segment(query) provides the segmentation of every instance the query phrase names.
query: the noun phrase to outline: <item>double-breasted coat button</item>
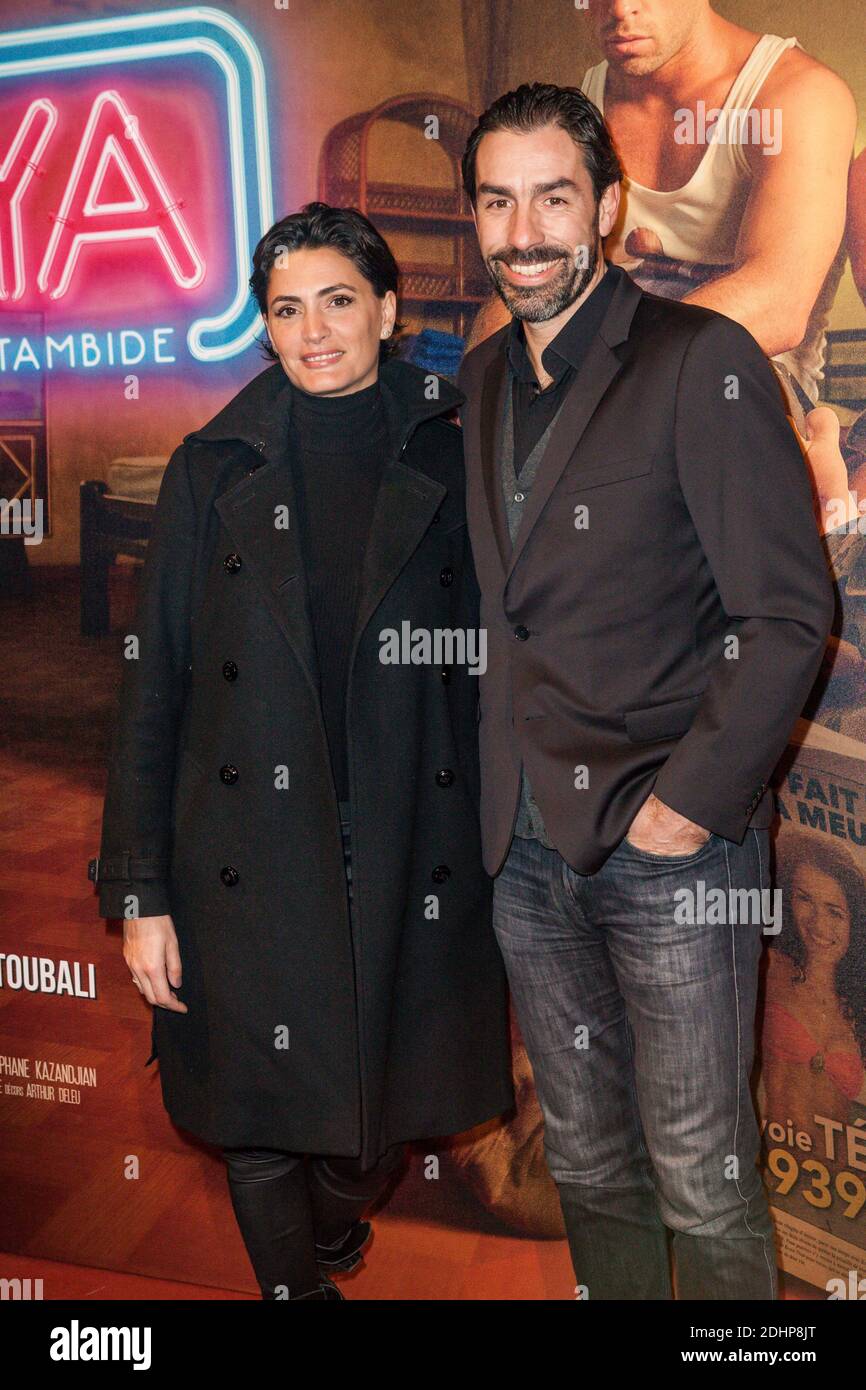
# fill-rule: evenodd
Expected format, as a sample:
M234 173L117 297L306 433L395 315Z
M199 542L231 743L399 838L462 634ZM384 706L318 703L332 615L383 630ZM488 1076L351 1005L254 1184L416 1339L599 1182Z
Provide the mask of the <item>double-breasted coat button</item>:
M238 770L235 766L227 764L220 768L220 776L222 781L227 784L232 784L237 781L239 775Z
M443 668L440 672L440 676L443 684L447 685L450 684L451 678L451 671L447 668Z
M441 586L446 587L451 585L453 581L453 568L445 566L440 572L439 578Z
M433 869L431 877L434 882L438 884L446 882L451 873L450 868L446 865L438 865Z
M220 876L221 880L225 886L233 886L237 884L240 876L237 870L232 866L224 866L220 872Z
M452 770L445 768L436 772L436 783L441 787L448 787L452 785L454 781L454 774Z
M521 624L514 628L514 634L517 639L521 641L527 640L530 634L529 630L526 626Z
M222 673L225 679L229 681L233 681L237 678L238 672L237 664L234 661L228 660L223 663L222 669Z
M239 554L235 553L230 553L223 559L223 565L226 571L231 574L239 571L242 566L242 560Z

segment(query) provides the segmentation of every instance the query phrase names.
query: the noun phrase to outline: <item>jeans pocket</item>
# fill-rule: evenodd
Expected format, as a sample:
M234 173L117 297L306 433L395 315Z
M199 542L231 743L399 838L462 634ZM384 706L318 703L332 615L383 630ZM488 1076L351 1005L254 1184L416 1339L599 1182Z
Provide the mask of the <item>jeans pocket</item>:
M642 849L636 846L625 837L622 842L634 856L645 860L649 863L679 865L689 864L697 860L712 847L714 848L720 837L711 831L706 840L693 851L683 854L668 855L660 854Z

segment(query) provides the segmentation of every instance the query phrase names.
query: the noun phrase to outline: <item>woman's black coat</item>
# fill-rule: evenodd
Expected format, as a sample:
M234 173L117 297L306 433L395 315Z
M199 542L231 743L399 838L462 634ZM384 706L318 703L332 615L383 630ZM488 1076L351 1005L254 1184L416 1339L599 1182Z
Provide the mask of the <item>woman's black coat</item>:
M503 969L490 922L491 883L482 869L478 826L477 680L464 664L382 664L380 635L385 629L478 630L478 593L466 533L461 431L440 417L463 397L449 383L393 359L383 364L380 378L393 444L379 494L365 559L346 705L356 929L350 929L338 810L320 704L286 432L292 390L279 363L261 373L205 427L187 436L166 467L145 562L134 640L126 639L123 684L105 805L97 882L104 917L171 914L179 940L187 1014L154 1008L153 1035L166 1108L175 1124L214 1144L375 1158L398 1141L459 1132L501 1112L512 1103Z

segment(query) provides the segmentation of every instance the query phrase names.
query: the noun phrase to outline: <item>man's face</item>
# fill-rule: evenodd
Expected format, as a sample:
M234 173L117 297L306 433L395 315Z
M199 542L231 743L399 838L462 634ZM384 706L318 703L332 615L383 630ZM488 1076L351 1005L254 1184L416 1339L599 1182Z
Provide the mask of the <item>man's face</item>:
M598 206L580 148L560 126L547 126L531 132L496 131L483 135L477 150L475 220L482 257L496 289L512 316L535 323L550 320L573 304L592 280L601 254L601 238L609 232L618 203L618 183L606 190Z
M698 20L708 9L708 0L599 0L594 6L595 28L606 59L611 65L631 76L643 76L653 73L686 46Z

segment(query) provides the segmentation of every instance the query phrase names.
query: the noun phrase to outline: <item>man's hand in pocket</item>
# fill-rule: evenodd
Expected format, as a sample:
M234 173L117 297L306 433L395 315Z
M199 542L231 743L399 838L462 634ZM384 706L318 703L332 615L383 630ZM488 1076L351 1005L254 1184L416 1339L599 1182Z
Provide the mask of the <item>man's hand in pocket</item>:
M636 848L655 854L677 856L692 853L708 840L711 832L675 811L651 793L633 820L626 835L626 840Z

